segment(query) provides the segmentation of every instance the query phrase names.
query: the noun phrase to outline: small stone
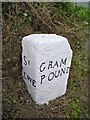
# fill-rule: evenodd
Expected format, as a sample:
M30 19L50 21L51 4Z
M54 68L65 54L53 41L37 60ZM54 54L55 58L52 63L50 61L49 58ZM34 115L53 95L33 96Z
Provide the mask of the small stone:
M48 103L50 102L46 102L46 105L50 104Z
M53 110L53 108L50 109Z
M11 61L10 58L7 58L7 62L10 62Z
M2 90L5 91L5 89Z
M29 100L28 99L26 100L27 104L29 104Z
M28 15L27 13L23 13L23 14L26 18Z
M14 100L13 102L15 105L16 101L16 100Z
M13 72L16 72L18 68L16 67L18 66L14 66L12 69Z
M21 100L23 100L23 97L20 97Z
M27 103L29 101L27 98Z
M19 87L23 84L19 83Z

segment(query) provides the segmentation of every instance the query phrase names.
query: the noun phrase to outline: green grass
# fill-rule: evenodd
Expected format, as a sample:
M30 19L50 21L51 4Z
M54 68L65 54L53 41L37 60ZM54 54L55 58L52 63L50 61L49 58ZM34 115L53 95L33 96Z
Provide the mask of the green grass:
M58 10L61 9L65 12L66 16L69 16L70 14L74 14L75 16L80 18L80 20L85 22L85 24L88 24L89 20L90 22L89 17L90 9L86 7L80 6L79 6L76 4L71 3L67 3L61 2L63 3L54 3L54 8L55 6Z
M80 102L78 98L74 98L70 101L69 105L72 110L72 112L71 113L67 113L67 117L68 119L73 118L88 118L88 111L84 108L81 106L80 107Z

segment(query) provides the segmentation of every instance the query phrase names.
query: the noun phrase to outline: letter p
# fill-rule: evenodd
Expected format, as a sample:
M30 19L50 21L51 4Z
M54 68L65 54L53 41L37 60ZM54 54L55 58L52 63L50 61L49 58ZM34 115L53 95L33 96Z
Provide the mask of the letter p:
M41 75L41 83L39 84L42 84L42 81L45 77L45 75Z

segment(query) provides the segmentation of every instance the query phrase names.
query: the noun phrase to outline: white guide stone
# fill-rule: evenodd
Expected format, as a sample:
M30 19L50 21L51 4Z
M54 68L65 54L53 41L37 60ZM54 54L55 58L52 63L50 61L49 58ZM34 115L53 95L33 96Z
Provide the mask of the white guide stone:
M69 44L67 39L64 37L54 34L31 34L33 35L29 35L23 38L22 43L22 63L23 71L22 69L23 78L26 84L27 88L33 99L37 104L41 104L48 103L49 101L54 99L65 94L66 92L67 85L71 63L72 55L72 51Z

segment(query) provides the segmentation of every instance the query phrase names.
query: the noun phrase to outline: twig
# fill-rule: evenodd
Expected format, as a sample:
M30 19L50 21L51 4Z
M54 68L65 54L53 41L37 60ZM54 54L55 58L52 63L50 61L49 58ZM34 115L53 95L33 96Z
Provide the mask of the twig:
M12 77L4 77L0 78L0 80L5 79L10 79Z
M6 77L4 77L0 78L0 80L5 79L9 79L13 77L8 76ZM22 78L22 74L21 76L16 77L18 78Z
M7 17L8 15L9 17L14 19L13 16L9 15L11 14L6 13Z

